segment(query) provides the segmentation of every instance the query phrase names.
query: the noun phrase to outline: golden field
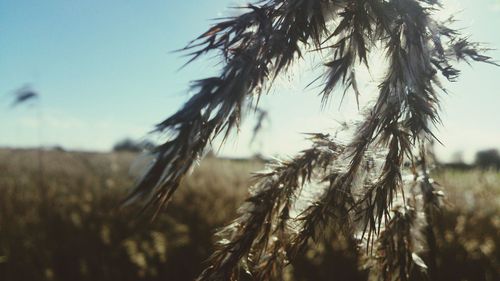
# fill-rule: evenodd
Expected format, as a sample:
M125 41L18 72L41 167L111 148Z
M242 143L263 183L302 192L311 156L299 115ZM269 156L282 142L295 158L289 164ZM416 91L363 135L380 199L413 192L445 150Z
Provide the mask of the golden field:
M244 199L251 181L251 172L261 169L265 165L258 161L228 160L208 158L185 180L168 208L152 222L149 215L138 215L136 207L120 208L120 203L135 180L128 169L137 155L130 153L88 153L53 151L15 150L1 149L0 154L0 280L94 280L192 280L203 269L203 261L211 254L212 233L235 215L236 210ZM435 177L446 193L446 207L435 217L438 248L437 258L440 280L500 280L500 173L493 171L461 171L444 170L436 172ZM366 272L359 270L354 242L326 230L324 239L294 261L289 274L291 280L366 280Z

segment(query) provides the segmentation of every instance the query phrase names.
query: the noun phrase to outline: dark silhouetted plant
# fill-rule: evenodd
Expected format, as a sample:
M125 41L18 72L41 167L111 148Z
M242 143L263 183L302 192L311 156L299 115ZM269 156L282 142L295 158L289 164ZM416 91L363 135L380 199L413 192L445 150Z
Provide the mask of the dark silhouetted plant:
M367 109L363 120L345 128L346 132L352 131L352 140L342 143L336 135L314 134L311 138L313 146L292 159L270 165L269 171L258 174L250 196L240 210L240 216L218 233L220 239L199 280L237 280L241 274L248 274L256 280L281 280L284 267L327 227L350 235L358 241L366 257L363 266L368 269L373 280L409 280L412 274L428 271L432 279L435 268L431 253L423 256L425 247L433 248L432 213L438 208L441 194L430 177L427 144L435 139L431 129L440 122L438 89L444 91L439 78L455 81L461 72L454 65L460 61L477 61L495 64L490 57L481 54L484 49L450 26L454 19L440 21L435 13L443 9L438 0L265 0L246 7L246 13L220 21L184 48L192 57L190 62L207 53L217 51L225 63L219 76L194 81L192 86L196 94L177 112L156 126L156 131L167 135L165 142L154 149L156 158L126 201L145 200L145 207L154 206L159 210L168 203L184 175L203 154L215 137L222 134L224 140L231 130L238 126L244 113L256 105L262 92L270 87L276 77L286 71L292 63L301 60L305 51L321 52L331 57L325 63L324 86L321 94L325 104L336 89L352 90L357 98L359 94L356 77L357 65L371 66L369 56L377 49L382 51L386 59L385 74L379 85L377 99Z
M12 108L36 99L39 98L39 94L33 90L32 90L30 86L26 85L16 90L13 94L13 100L11 104Z

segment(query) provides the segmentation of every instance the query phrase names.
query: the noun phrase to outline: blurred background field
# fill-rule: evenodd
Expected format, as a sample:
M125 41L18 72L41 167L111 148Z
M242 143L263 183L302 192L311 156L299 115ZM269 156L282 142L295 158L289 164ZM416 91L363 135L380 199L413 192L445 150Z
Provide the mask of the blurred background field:
M207 157L185 181L168 209L152 222L146 217L137 216L137 208L118 209L119 203L133 183L129 168L137 154L126 152L102 153L82 153L57 150L38 152L34 150L19 150L1 149L0 154L0 280L182 280L192 280L202 270L203 262L210 254L214 230L233 218L237 208L244 199L251 181L251 172L264 168L264 162L257 160L230 160ZM436 171L436 178L447 195L446 208L435 217L438 253L439 280L500 280L500 173L493 170L470 170L464 171L448 169ZM288 274L290 280L345 280L366 280L366 273L358 269L354 243L337 234L326 231L322 240L295 261ZM42 156L42 166L37 160Z

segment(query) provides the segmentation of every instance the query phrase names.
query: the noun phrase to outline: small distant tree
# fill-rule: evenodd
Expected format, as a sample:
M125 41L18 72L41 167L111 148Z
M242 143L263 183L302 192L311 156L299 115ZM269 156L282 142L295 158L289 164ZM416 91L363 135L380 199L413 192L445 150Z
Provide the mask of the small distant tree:
M126 138L116 143L113 147L113 151L118 152L122 152L126 151L131 152L140 152L144 150L148 150L154 148L154 144L152 142L148 141L136 141L129 138Z
M446 163L443 163L442 166L443 168L456 170L465 171L474 168L474 165L469 164L465 163L462 151L456 151L451 157L450 162Z
M487 150L480 151L476 153L475 163L478 167L485 168L495 168L499 169L500 167L500 155L497 149L489 149Z
M131 139L129 139L127 138L116 143L113 147L113 151L118 152L128 151L131 152L140 152L142 149L138 143L137 143Z
M275 78L301 59L305 52L320 52L325 56L322 96L325 104L335 89L351 90L357 98L360 94L356 78L358 66L386 68L385 75L380 82L376 101L367 108L364 120L343 129L352 131L352 140L341 142L334 134L311 134L312 147L289 160L275 163L256 177L257 181L238 218L218 233L220 240L198 280L235 280L246 272L256 280L283 280L283 269L327 227L354 237L367 257L365 265L374 280L408 280L411 274L428 270L430 278L434 278L432 211L439 206L439 194L429 175L428 141L435 139L431 129L439 122L439 91L444 90L440 78L455 82L460 72L455 66L455 62L472 60L494 64L489 57L480 53L485 50L451 27L452 19L441 21L434 14L443 9L438 0L266 0L247 6L244 14L220 21L186 47L193 59L216 50L224 63L220 75L195 81L192 86L195 93L180 110L156 126L156 131L167 136L165 142L155 148L156 159L125 202L144 200L147 206L156 206L158 211L169 202L184 176L217 136L226 137L240 122L245 113L256 106L262 93L271 87ZM370 65L370 57L375 49L383 50L387 65ZM431 251L422 260L421 256L426 243Z
M454 163L465 163L464 158L464 156L463 151L457 151L452 154L451 161L449 162Z

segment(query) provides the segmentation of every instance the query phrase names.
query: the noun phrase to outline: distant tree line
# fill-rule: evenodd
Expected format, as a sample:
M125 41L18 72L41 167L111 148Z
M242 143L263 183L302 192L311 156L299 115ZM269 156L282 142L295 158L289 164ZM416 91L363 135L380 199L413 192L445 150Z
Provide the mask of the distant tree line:
M496 149L486 149L486 150L477 151L474 162L470 164L466 163L459 156L459 159L455 159L450 162L441 164L443 167L448 168L462 170L467 170L475 168L488 169L500 169L500 152ZM126 138L117 142L113 147L113 152L139 152L150 149L154 148L154 143L148 140L137 141L130 138ZM257 155L254 157L264 159L261 155ZM214 154L209 152L208 155L212 155Z
M470 164L465 163L462 159L457 159L449 163L444 163L443 166L447 168L466 170L474 168L489 169L496 169L500 170L500 152L496 149L487 149L485 150L477 151L474 162Z

